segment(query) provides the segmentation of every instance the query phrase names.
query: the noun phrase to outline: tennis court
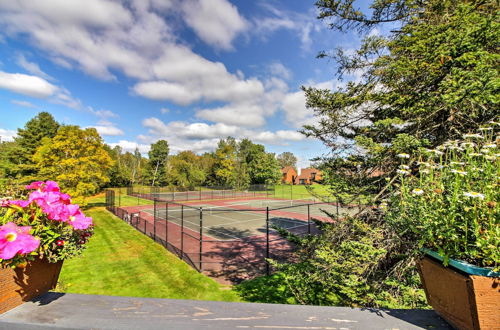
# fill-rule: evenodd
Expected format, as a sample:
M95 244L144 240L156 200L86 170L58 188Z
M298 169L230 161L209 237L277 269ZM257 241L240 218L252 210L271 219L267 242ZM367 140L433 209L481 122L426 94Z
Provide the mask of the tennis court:
M275 226L290 230L301 228L307 231L311 218L329 218L322 210L332 214L342 211L354 212L345 208L341 210L335 205L323 203L315 203L311 200L288 201L284 200L255 199L243 202L235 201L219 202L217 206L210 204L183 205L175 203L157 203L156 214L156 219L160 221L168 219L168 221L184 227L198 233L200 229L204 236L217 240L234 240L254 236L265 235L268 229L267 222L269 223L269 231L274 231L273 227ZM155 210L151 208L141 210L154 216Z
M278 226L298 235L319 233L313 219L329 223L332 219L327 213L342 218L344 214L358 213L362 205L347 205L339 206L334 203L323 203L313 199L293 200L279 199L261 195L261 192L251 192L251 195L231 198L228 191L214 192L214 198L200 197L200 192L185 192L184 201L163 200L155 199L154 205L144 205L116 207L113 189L106 192L106 204L108 209L139 231L155 240L194 268L224 283L238 283L242 280L273 272L267 260L285 261L292 257L295 246L286 238L279 235L273 227Z

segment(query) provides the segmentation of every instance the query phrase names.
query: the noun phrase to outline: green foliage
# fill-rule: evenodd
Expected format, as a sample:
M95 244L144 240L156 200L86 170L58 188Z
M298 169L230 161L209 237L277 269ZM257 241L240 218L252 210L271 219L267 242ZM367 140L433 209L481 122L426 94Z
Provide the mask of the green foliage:
M215 182L216 184L224 186L231 186L234 176L234 172L237 161L236 157L236 142L233 138L229 137L225 140L220 140L214 156L215 160L213 170Z
M83 130L76 126L63 126L58 131L57 135L53 139L45 138L33 158L35 162L41 178L56 180L61 186L65 190L71 195L77 198L81 196L89 196L95 193L102 187L109 182L108 171L113 165L113 161L105 149L101 138L95 129L89 128Z
M200 163L202 158L191 151L184 151L176 155L171 157L168 163L168 169L166 173L167 181L168 183L177 187L192 190L201 185L205 181L206 175Z
M60 125L55 120L52 115L46 112L41 112L36 116L25 124L24 129L18 129L17 137L15 139L15 143L10 145L5 156L10 164L5 166L8 170L7 175L18 178L24 183L32 182L37 176L38 170L32 158L44 138L51 138L55 136Z
M368 15L355 7L352 0L317 1L321 18L331 20L332 28L342 29L354 27L365 33L381 22L398 22L402 26L383 36L367 36L358 50L347 55L342 49L333 54L320 54L333 57L339 63L339 75L363 73L361 78L333 91L304 87L308 105L321 119L317 125L304 127L304 133L319 139L332 149L333 157L345 158L352 153L362 159L360 165L366 174L375 169L382 173L381 179L392 176L398 165L396 155L401 152L410 152L422 146L433 147L477 128L494 118L497 112L500 92L498 41L500 37L498 2L493 0L481 1L464 1L434 0L423 2L408 0L386 1L374 1L371 5L372 14ZM348 163L344 162L331 170L343 173L349 180ZM363 185L375 184L373 190L381 189L381 183L367 177Z
M418 248L425 247L434 250L444 257L445 265L449 258L462 260L479 266L500 269L500 186L498 179L500 175L500 157L498 145L500 138L495 142L495 131L490 127L477 134L465 135L465 141L449 141L435 150L422 150L414 155L418 162L404 159L393 193L390 197L386 219L402 238L418 242ZM409 168L414 169L411 174Z
M291 152L283 152L277 156L277 158L280 168L283 168L288 166L292 167L296 169L297 165L297 157Z
M301 238L282 231L293 242L298 246L296 262L286 263L271 262L277 269L285 287L280 290L293 296L285 298L301 304L388 308L416 308L426 306L423 292L419 287L419 280L412 259L401 253L405 247L405 242L397 240L383 221L369 221L357 218L348 218L335 223L320 224L322 231L321 235L311 235Z
M267 153L263 152L263 153L253 159L249 164L249 173L253 183L260 184L274 184L278 183L281 178L280 166L273 153Z
M152 173L152 181L151 185L155 186L155 182L158 177L163 179L163 183L165 183L165 166L168 158L169 150L168 142L165 140L160 140L155 143L151 144L151 148L148 154L149 156L149 166Z

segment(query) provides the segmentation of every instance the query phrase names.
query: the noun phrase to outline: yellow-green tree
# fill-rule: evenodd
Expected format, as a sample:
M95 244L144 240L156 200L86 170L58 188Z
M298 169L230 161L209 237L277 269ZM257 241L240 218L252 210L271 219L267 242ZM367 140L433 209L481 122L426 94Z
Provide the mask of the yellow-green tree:
M37 150L33 158L39 171L40 178L47 180L53 180L59 183L61 187L73 197L88 196L95 193L110 180L108 174L110 169L113 165L113 160L106 151L101 137L94 128L81 129L77 126L64 126L59 128L57 134L52 138L44 138L41 145Z

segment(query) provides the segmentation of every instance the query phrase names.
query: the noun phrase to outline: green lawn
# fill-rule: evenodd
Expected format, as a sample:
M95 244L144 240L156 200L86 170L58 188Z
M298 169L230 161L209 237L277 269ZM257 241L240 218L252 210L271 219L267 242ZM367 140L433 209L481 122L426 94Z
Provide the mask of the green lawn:
M328 186L321 185L321 184L308 185L310 186L302 185L274 185L274 197L278 198L295 199L302 199L313 198L315 195L321 197L327 197L331 196L328 190Z
M88 247L82 256L64 262L57 290L69 293L94 294L124 296L228 301L240 301L238 295L228 287L223 287L211 279L197 272L161 246L137 231L101 207L93 207L84 212L93 218L95 225L95 234L91 239ZM101 203L102 196L97 196L91 203Z

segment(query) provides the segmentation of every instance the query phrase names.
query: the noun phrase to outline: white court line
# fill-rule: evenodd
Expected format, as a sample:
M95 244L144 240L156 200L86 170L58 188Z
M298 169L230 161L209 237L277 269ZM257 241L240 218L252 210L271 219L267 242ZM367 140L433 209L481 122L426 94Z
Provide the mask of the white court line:
M240 221L226 222L222 224L213 225L207 226L202 226L202 229L203 228L217 232L235 239L241 239L242 237L231 236L231 235L224 233L221 231L213 228L213 227L230 225L233 224L242 223L259 220L263 220L262 218L256 218L254 219ZM179 210L171 210L173 211L169 211L169 218L172 218L179 222L179 226L182 220L183 219L178 217L172 216L170 214L170 212L177 211L181 211ZM224 219L232 219L230 218L219 215L210 214L211 217L216 217ZM185 224L186 223L190 223L199 228L199 223L192 222L188 220L184 219ZM240 211L236 210L237 212L242 213L249 213L254 211ZM264 218L264 223L265 223L265 219ZM230 211L228 212L232 212L234 211ZM192 228L189 229L193 230ZM253 212L252 215L254 215Z

